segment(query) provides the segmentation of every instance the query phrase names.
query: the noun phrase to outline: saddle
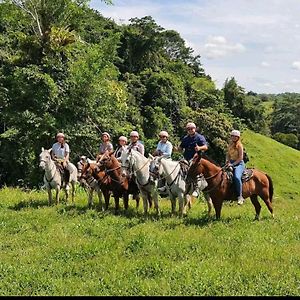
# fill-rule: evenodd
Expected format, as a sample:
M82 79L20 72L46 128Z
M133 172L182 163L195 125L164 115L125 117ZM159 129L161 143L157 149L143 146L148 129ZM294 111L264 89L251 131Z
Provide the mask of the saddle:
M181 172L183 176L183 178L185 178L186 179L188 171L190 166L188 161L184 159L182 159L179 161L180 167Z
M246 168L243 173L242 176L241 181L242 179L242 183L249 181L252 178L253 174L253 169L250 169ZM225 172L226 172L227 178L231 184L233 181L233 171L229 170L231 169L226 169Z

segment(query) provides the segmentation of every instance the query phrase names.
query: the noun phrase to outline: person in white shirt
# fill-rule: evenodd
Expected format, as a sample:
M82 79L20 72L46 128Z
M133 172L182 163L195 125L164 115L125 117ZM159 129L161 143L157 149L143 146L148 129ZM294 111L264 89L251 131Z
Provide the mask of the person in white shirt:
M128 148L127 143L127 138L124 136L120 136L119 139L119 144L116 149L114 153L115 156L119 161L122 153L122 152Z
M57 142L53 144L51 154L52 159L59 165L61 166L64 172L64 176L66 184L67 185L68 185L70 177L70 172L68 169L68 165L69 159L70 149L69 145L65 142L65 135L61 132L56 135Z
M160 141L159 141L156 149L154 153L154 156L165 156L171 158L173 146L171 142L169 140L168 142L169 135L167 131L161 131L159 134Z

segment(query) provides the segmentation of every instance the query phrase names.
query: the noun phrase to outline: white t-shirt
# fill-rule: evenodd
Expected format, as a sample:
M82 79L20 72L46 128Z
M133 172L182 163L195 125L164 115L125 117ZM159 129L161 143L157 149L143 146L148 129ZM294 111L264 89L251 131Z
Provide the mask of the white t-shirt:
M52 147L52 153L59 159L64 159L66 154L71 152L68 144L64 142L63 147L61 147L62 145L58 142L56 142Z

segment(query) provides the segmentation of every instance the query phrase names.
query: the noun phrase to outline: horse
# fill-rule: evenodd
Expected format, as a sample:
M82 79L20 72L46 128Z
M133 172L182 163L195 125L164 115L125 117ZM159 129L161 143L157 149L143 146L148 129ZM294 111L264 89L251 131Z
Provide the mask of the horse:
M105 172L111 177L112 183L112 187L111 187L113 191L117 190L121 188L121 192L124 200L124 207L126 211L128 209L129 195L130 194L132 194L134 199L136 200L136 210L137 208L138 210L140 197L139 196L139 190L136 184L133 180L126 177L121 176L121 168L120 163L117 159L113 153L108 155L104 155L99 159L98 164L103 165L105 168Z
M121 163L122 176L129 178L134 175L134 179L141 193L143 201L144 215L146 216L148 212L148 204L151 209L152 203L152 199L154 200L154 204L156 211L157 216L160 216L160 211L158 201L157 180L154 180L150 175L149 164L150 166L150 159L146 157L137 151L132 149L123 150L121 156Z
M192 182L196 181L198 175L203 175L208 184L208 186L202 191L208 192L212 200L216 215L216 219L220 219L223 200L230 200L237 199L231 183L228 178L224 168L218 166L209 159L206 155L201 155L200 152L192 163L188 171L187 180ZM256 213L255 220L259 220L260 210L261 212L261 206L258 200L258 195L262 198L271 214L274 219L274 215L272 206L273 190L274 192L272 178L267 174L257 169L253 169L253 174L248 181L244 182L242 188L242 194L245 199L250 197L251 201L255 208Z
M183 173L181 172L180 161L173 161L163 156L159 156L153 157L150 153L149 156L151 158L150 167L150 172L155 176L160 179L165 178L166 180L166 184L168 192L171 202L171 214L174 215L176 208L176 199L178 196L179 208L179 216L181 217L186 214L187 206L191 207L191 195L185 194L186 186Z
M56 203L59 204L59 193L61 188L63 187L65 191L66 197L66 202L68 202L69 194L69 186L64 184L63 179L62 181L62 176L56 165L54 161L51 157L51 149L47 150L48 149L41 148L42 152L40 153L39 158L40 162L39 167L43 169L45 172L43 180L44 180L44 185L48 192L48 202L50 206L52 202L52 194L51 190L53 187L56 191ZM75 190L75 186L77 182L77 170L75 166L70 162L68 164L68 169L70 172L70 181L72 189L72 202L74 203Z
M150 153L149 156L151 158L150 169L151 173L155 176L159 177L160 179L165 178L166 180L166 184L170 199L171 199L171 214L174 215L176 207L176 198L178 198L179 208L179 216L181 217L187 214L187 208L191 208L192 202L192 197L189 193L190 189L185 180L185 175L181 168L180 161L175 161L163 156L159 156L153 157ZM210 214L210 212L213 204L208 201L208 209ZM201 189L201 186L196 187Z
M81 186L87 191L88 197L88 206L90 209L93 205L93 192L96 191L98 196L100 209L104 211L104 208L102 204L102 199L103 195L99 185L96 179L92 176L88 176L85 178L82 177L82 171L85 167L88 162L96 164L96 161L92 161L84 156L80 156L80 160L77 164L78 174L78 180Z
M108 185L110 182L110 178L106 176L105 171L104 173L104 168L100 169L97 164L96 161L92 161L88 159L87 160L85 164L83 165L80 178L80 181L86 182L89 186L91 186L95 189L101 191L104 197L105 201L105 208L103 205L102 201L102 197L98 197L99 199L99 208L103 211L108 209L110 196L111 192L108 187ZM89 207L91 207L92 203L89 197Z

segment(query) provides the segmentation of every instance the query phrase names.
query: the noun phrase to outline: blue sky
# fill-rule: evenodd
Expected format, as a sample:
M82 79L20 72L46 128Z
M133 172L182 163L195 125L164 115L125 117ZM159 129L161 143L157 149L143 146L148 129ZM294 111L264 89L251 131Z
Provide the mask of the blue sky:
M193 48L196 54L200 54L202 64L207 74L211 75L217 86L221 89L226 78L234 76L240 85L247 90L263 93L300 92L300 0L184 0L113 0L114 5L106 5L100 0L91 0L91 7L100 11L103 16L112 18L119 24L128 22L130 18L151 15L157 23L166 29L173 29L179 32L189 46Z

